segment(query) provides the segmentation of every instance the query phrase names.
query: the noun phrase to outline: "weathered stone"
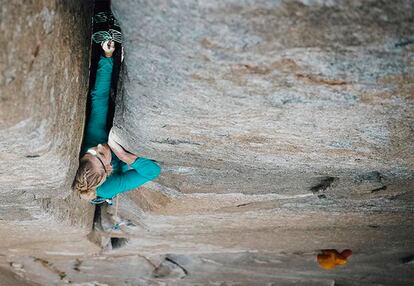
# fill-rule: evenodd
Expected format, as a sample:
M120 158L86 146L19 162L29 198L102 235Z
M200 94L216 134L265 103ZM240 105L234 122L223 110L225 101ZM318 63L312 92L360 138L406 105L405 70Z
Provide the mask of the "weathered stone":
M124 67L124 79L115 122L115 133L123 143L138 153L156 159L163 164L162 184L186 193L228 193L241 192L247 194L305 192L317 184L321 177L328 176L341 178L337 192L348 192L350 186L356 187L355 178L361 174L376 171L390 181L400 178L413 181L413 102L413 47L410 40L414 31L412 19L413 1L214 1L203 2L187 1L173 2L157 1L113 1L113 8L122 25L125 36L126 61Z
M0 280L3 286L32 286L32 284L27 282L20 278L14 272L0 268Z
M16 49L1 55L1 124L0 236L0 274L10 279L10 271L41 285L240 285L408 285L412 280L411 263L403 263L412 255L413 185L413 80L414 76L412 35L413 31L413 1L338 1L334 0L270 1L215 1L112 0L113 10L122 26L126 54L117 105L113 134L128 149L161 162L163 173L158 180L121 196L107 212L123 218L122 237L127 244L112 244L110 232L89 232L92 213L72 194L64 199L76 167L84 116L90 11L77 2L52 4L47 1L27 4L15 2L2 5L1 35L13 35L6 49ZM334 272L323 271L315 261L319 249L352 249L354 254L346 265ZM29 49L31 42L40 44L39 51ZM76 47L82 47L73 57L70 52ZM45 47L50 47L51 53L45 54Z
M10 1L1 5L0 35L4 47L0 57L0 94L1 98L0 121L0 156L2 163L0 169L1 178L0 197L15 196L14 201L20 199L25 202L38 198L67 197L77 166L77 160L84 122L86 97L88 89L90 26L91 8L90 4L68 3L59 4L52 1L37 1L29 3L22 1Z
M90 1L58 3L54 1L44 0L40 1L1 1L0 10L0 41L3 47L0 57L0 229L1 244L0 253L0 263L3 269L10 268L20 276L26 276L25 268L18 269L11 267L13 256L46 256L50 253L69 254L77 253L98 252L97 248L85 239L93 219L93 208L72 194L70 186L78 164L78 155L82 138L85 114L85 107L88 89L90 30L92 7ZM2 270L0 283L12 281L8 274Z

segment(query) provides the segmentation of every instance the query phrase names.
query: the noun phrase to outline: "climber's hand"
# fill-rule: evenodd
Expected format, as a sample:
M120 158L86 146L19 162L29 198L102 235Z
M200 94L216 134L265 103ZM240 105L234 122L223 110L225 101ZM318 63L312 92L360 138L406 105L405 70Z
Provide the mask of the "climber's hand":
M111 40L107 40L109 41L103 41L101 45L105 55L105 57L109 58L112 57L113 53L115 50L115 42Z
M111 138L111 135L108 140L108 144L114 153L119 159L128 164L131 164L139 157L127 151L118 143Z

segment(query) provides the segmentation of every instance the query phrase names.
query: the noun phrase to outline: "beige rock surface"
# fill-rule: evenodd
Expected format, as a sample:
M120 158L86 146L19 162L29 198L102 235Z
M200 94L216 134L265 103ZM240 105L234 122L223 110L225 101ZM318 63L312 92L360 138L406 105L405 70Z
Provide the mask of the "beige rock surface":
M65 252L73 248L82 253L82 245L90 252L97 252L96 247L85 239L93 220L93 208L71 194L70 186L76 169L84 122L86 97L88 88L90 31L91 3L86 0L82 3L67 1L63 3L44 0L40 1L0 1L0 41L2 45L0 56L0 252L0 285L18 285L24 277L24 265L12 262L14 256L34 257L45 255L48 251Z
M0 55L0 280L19 285L216 285L409 285L413 280L413 211L414 207L413 96L413 1L343 1L329 0L277 1L162 1L112 0L113 11L122 25L126 55L124 63L113 133L128 149L158 161L163 169L162 177L136 191L120 196L118 214L128 224L121 227L127 240L109 238L98 232L90 233L93 209L70 194L69 187L76 169L83 127L88 73L91 5L82 1L60 3L44 0L35 2L14 1L1 3L0 33L7 50ZM331 271L322 270L315 262L319 249L353 249L349 264ZM103 250L91 241L110 244ZM116 213L114 206L105 211Z
M122 94L115 122L115 134L134 151L162 162L164 170L160 183L184 193L270 193L287 194L296 192L300 194L318 184L326 177L339 177L333 196L349 196L350 186L357 188L361 179L382 186L380 181L413 180L413 90L412 1L221 1L168 3L164 1L113 1L113 9L124 27L126 57Z
M1 100L0 117L0 193L2 204L0 211L3 220L33 220L39 204L34 201L41 199L61 199L70 195L70 188L77 165L77 161L84 123L86 97L88 89L90 28L91 4L67 3L61 4L51 1L38 1L27 3L23 1L4 1L1 6L0 31L3 48L0 57L0 96Z

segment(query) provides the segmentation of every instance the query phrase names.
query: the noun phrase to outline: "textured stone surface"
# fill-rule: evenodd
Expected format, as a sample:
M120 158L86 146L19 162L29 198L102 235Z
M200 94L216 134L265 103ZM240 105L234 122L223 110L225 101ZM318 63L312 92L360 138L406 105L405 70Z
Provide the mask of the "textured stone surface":
M413 247L412 232L406 230L411 227L412 216L403 212L389 211L383 206L377 210L365 211L366 205L352 211L320 208L310 210L299 206L312 204L310 200L278 200L279 206L262 206L255 210L245 206L207 210L202 210L197 213L176 213L172 215L160 215L163 209L150 211L134 216L129 212L139 209L127 197L121 196L121 207L121 216L130 218L136 226L128 228L129 242L122 248L98 253L87 241L79 239L79 234L70 229L63 233L55 235L53 241L46 236L59 226L52 223L39 233L35 240L29 237L17 243L7 240L1 245L8 261L0 266L12 270L25 278L43 285L64 285L68 283L102 283L94 285L333 285L334 281L337 285L410 285L412 278L412 264L403 263L402 259L409 256ZM352 247L354 254L347 265L332 271L321 270L316 262L316 256L320 248L335 248L342 249ZM40 226L24 224L14 229L16 233L32 233ZM48 246L45 250L45 240Z
M1 32L9 38L8 51L0 56L1 96L0 238L0 277L12 283L23 280L44 285L297 285L409 285L413 279L412 251L414 247L412 222L414 205L413 178L413 33L413 1L341 1L337 0L269 1L152 1L112 0L113 9L122 26L126 52L113 134L129 149L159 161L163 169L162 177L136 191L120 195L118 215L130 224L123 228L128 242L121 247L101 249L86 239L93 214L72 195L63 200L75 170L81 136L86 89L89 24L89 10L79 3L17 2L2 4ZM354 253L348 264L332 271L324 271L315 263L318 250L327 248L352 249ZM108 236L97 231L87 236L101 243L110 241ZM39 51L28 43L39 43ZM76 56L68 55L77 46ZM106 211L116 213L114 205Z
M88 88L91 3L84 0L82 4L74 1L58 2L57 1L0 1L0 40L3 46L0 56L0 173L0 286L35 285L53 285L53 276L44 276L49 278L47 283L38 284L33 281L44 273L53 272L54 267L39 266L32 271L33 278L26 278L27 264L14 262L15 259L34 261L36 265L42 265L39 258L50 255L69 255L86 253L93 254L99 251L97 247L85 239L93 220L93 208L72 195L70 188L77 165L84 122L86 97Z
M1 245L0 262L2 266L0 272L0 282L18 286L19 281L6 271L8 267L14 272L19 269L6 263L8 258L23 252L27 255L43 254L53 249L63 252L74 245L79 249L83 243L86 248L94 249L92 244L84 239L92 222L93 208L72 195L70 187L77 167L78 157L84 122L86 97L88 89L90 26L92 10L91 2L85 1L81 3L67 2L46 1L1 1L0 10L0 40L3 47L0 56L0 228Z
M81 202L71 194L70 186L77 167L79 148L82 136L88 87L90 28L92 9L91 2L86 1L81 5L77 3L58 3L51 1L36 1L28 3L24 1L10 1L1 4L0 30L1 40L4 47L0 57L0 192L1 203L0 212L0 219L14 221L35 219L44 212L42 206L49 208L57 202L53 212L62 219L69 219L74 223L90 225L93 209Z
M77 160L84 122L86 96L88 88L88 80L90 21L91 10L84 8L91 4L65 3L59 4L52 1L37 1L29 3L21 0L1 3L1 23L0 28L3 51L0 56L0 89L1 93L0 126L1 184L0 195L8 193L37 198L47 197L66 196L77 166Z
M184 1L175 2L155 1L113 1L113 9L123 25L126 52L125 77L118 114L115 120L116 134L135 151L163 162L164 170L161 183L183 192L227 193L242 192L247 194L301 192L312 187L324 176L340 177L348 188L360 175L376 171L389 180L400 178L413 180L413 47L410 41L413 33L413 1L323 1L210 1L206 2Z
M259 285L334 285L354 285L363 279L366 284L407 284L412 278L410 266L399 264L401 257L410 254L413 212L413 78L413 1L203 1L113 1L113 10L120 21L125 35L126 58L113 135L131 150L162 162L163 172L158 182L125 197L121 204L121 212L141 227L124 251L139 249L144 253L181 253L194 258L187 265L190 275L176 284L251 285L253 280ZM332 275L313 269L315 250L325 248L352 248L357 253L355 264ZM278 263L267 277L263 265L246 262L242 268L231 253L247 253L245 259L262 261L266 258L248 253L257 251L272 254ZM196 263L204 253L211 253L212 268ZM280 253L288 253L285 261L279 257Z

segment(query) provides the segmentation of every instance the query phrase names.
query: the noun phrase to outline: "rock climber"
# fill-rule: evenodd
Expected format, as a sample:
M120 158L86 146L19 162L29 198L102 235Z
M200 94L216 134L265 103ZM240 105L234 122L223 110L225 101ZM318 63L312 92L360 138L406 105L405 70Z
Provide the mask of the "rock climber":
M107 121L113 64L113 60L112 56L115 50L115 45L114 41L109 40L102 42L101 46L104 54L100 56L96 73L96 78L94 86L90 93L91 108L89 118L86 127L85 138L82 146L80 162L73 185L73 189L78 192L81 198L88 200L92 203L98 203L112 198L119 194L136 188L147 182L156 178L160 173L160 168L154 161L138 156L127 151L110 136L106 126Z

